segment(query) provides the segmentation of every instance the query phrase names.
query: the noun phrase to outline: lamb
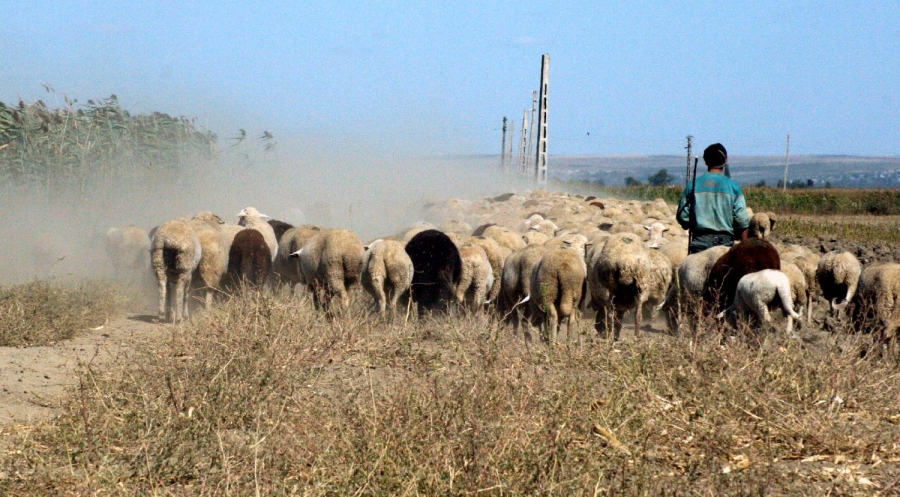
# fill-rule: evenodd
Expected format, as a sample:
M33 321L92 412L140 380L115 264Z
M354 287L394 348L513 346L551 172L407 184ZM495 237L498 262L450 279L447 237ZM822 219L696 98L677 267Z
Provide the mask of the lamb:
M509 255L504 262L500 283L501 291L498 297L498 310L517 330L523 317L530 319L530 306L523 306L517 305L523 298L530 295L531 274L533 269L546 251L543 246L535 245L529 245Z
M880 345L887 346L895 354L900 353L897 334L900 327L900 263L876 263L865 268L862 272L858 281L857 291L853 301L854 305L851 317L855 329L876 332Z
M111 228L106 232L105 243L107 252L112 262L114 271L114 277L128 286L141 282L141 276L149 272L149 267L147 254L150 250L151 242L146 230L132 225L121 228Z
M822 291L823 296L830 304L833 312L842 313L848 304L852 301L857 290L861 273L861 266L857 258L850 253L833 251L826 254L821 257L816 269L816 280Z
M471 312L478 313L484 306L485 300L491 291L495 281L492 268L485 250L479 245L472 243L466 243L459 248L459 254L461 261L461 273L456 292L456 299L462 305L469 308Z
M436 230L425 230L414 236L406 245L405 250L412 260L414 268L414 273L411 285L411 298L417 305L418 313L420 317L429 312L446 312L455 297L455 291L461 275L461 261L457 246L443 233Z
M559 326L565 322L568 338L573 330L573 323L576 319L586 287L586 267L584 259L584 247L580 248L562 248L547 250L532 270L530 286L530 308L533 320L547 330L548 341L557 342Z
M811 294L805 277L799 267L795 264L791 262L782 260L781 265L781 271L787 276L790 286L792 301L798 305L798 313L802 315L805 314L803 308L806 307L806 322L808 323L811 318Z
M751 238L766 239L774 229L776 224L777 218L776 214L772 212L760 212L752 214L750 221L748 237Z
M622 317L628 310L635 309L635 336L641 336L641 312L650 295L651 260L647 250L638 236L632 233L618 233L609 237L590 270L600 287L600 291L591 295L598 310L595 326L599 333L605 331L607 315L611 309L615 311L614 322L615 339L618 341L622 325Z
M313 296L316 309L323 309L328 313L331 309L331 301L337 295L343 309L349 308L351 287L359 282L365 258L365 251L362 244L356 234L349 229L326 229L313 236L301 249L290 256L299 257L302 277Z
M220 217L207 211L198 214L191 219L190 224L196 233L200 242L202 251L200 262L191 281L202 284L202 288L205 292L205 308L209 309L212 304L215 292L219 289L221 280L227 269L229 253L225 236L221 229L224 222Z
M729 305L734 297L738 281L747 274L767 269L781 270L781 262L780 257L774 246L766 240L751 238L732 247L713 265L706 280L703 297L705 303L712 306L716 313Z
M299 258L292 258L291 255L302 249L306 242L318 233L324 230L322 227L314 225L301 225L289 229L284 233L279 242L278 253L275 258L273 270L280 280L280 281L289 285L293 294L297 284L304 283L300 267Z
M413 263L406 251L403 243L396 240L378 239L369 244L365 249L365 259L362 276L362 286L374 299L380 315L384 315L388 306L392 314L396 310L399 302L403 299L408 299L413 276Z
M789 279L781 270L766 269L741 276L736 287L734 301L732 305L717 315L718 318L727 317L729 322L734 325L738 316L743 316L751 314L762 322L771 323L771 316L768 308L774 304L776 297L780 299L781 307L788 317L786 331L794 337L797 335L793 333L793 320L801 318L800 314L794 311Z
M193 271L198 267L202 254L202 250L199 238L187 219L174 219L166 222L157 229L151 242L151 263L157 276L159 297L158 316L161 322L166 320L168 311L172 321L176 323L189 316L188 302Z
M226 285L231 289L236 289L243 283L253 288L262 288L268 282L272 265L269 247L262 233L254 229L245 229L236 234L228 254L227 274Z
M272 227L261 219L269 216L262 214L256 209L252 207L248 207L238 212L239 221L239 225L258 230L264 237L271 253L272 261L274 261L278 251L278 240Z

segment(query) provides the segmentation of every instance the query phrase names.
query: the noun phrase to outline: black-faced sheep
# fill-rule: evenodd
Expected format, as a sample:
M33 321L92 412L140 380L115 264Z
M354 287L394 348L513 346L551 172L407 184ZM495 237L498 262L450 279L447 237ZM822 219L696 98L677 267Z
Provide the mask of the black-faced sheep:
M272 255L273 262L278 252L278 241L276 237L274 229L266 222L261 219L270 217L262 214L256 209L252 207L247 207L238 213L239 221L239 225L249 228L258 230L264 237Z
M315 307L330 311L332 299L337 295L343 309L349 308L351 287L360 281L365 258L365 250L357 235L352 231L345 229L327 229L313 236L301 250L291 255L300 258L302 276L313 296Z
M551 249L545 252L532 271L530 287L530 308L533 321L547 331L547 337L550 342L557 341L560 324L566 323L567 337L571 337L586 287L586 272L584 245L580 247Z
M650 295L651 283L651 261L648 251L644 246L641 239L633 233L619 233L609 237L590 269L602 290L593 296L598 311L594 326L600 332L605 332L610 309L614 312L614 327L615 339L619 338L624 314L630 310L635 309L635 336L641 336L641 312Z
M802 318L793 308L793 304L789 279L782 271L767 269L745 275L739 280L735 290L734 302L725 310L719 313L717 317L727 317L729 322L734 325L738 317L747 316L756 317L760 322L771 323L770 307L779 305L787 316L787 333L793 334L793 320Z
M822 291L822 295L829 303L833 311L842 312L853 299L857 289L862 270L858 259L849 252L829 252L821 257L816 269L816 280Z
M268 220L268 224L272 227L277 241L280 243L281 239L285 232L294 227L294 226L288 223L279 220L273 219Z
M227 277L226 286L233 291L242 284L257 289L264 287L268 281L271 273L272 264L270 250L264 237L257 229L245 229L236 234L228 254Z
M767 269L781 270L780 256L774 246L766 240L752 238L733 246L722 256L718 259L711 269L704 286L703 296L704 302L712 307L715 314L729 306L734 297L738 281L745 275Z
M412 260L414 267L414 274L411 287L411 298L417 305L419 315L423 316L428 312L446 312L455 297L455 291L461 275L461 261L457 247L448 236L438 230L425 230L415 235L406 245L405 250Z
M413 276L413 263L406 251L403 243L397 240L377 239L365 247L366 255L361 281L364 289L374 298L375 304L382 316L389 307L391 313L396 312L398 304L409 297L409 291Z
M487 255L482 247L476 244L465 243L459 249L459 254L461 261L461 272L456 294L457 301L471 312L477 313L482 310L489 293L494 285L494 277L491 265Z
M199 264L202 254L202 250L199 238L187 219L174 219L166 222L157 229L151 242L151 264L157 277L159 298L158 315L160 321L166 321L168 311L172 321L177 322L189 316L188 302L192 277L193 273Z

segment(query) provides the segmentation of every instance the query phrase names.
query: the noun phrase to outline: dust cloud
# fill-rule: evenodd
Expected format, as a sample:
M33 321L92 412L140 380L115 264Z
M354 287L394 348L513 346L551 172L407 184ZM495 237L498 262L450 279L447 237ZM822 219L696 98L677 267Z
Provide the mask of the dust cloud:
M250 205L273 218L293 224L312 224L353 229L364 242L382 236L394 235L416 221L428 220L422 206L428 201L452 197L473 198L528 189L531 185L499 172L497 156L462 156L392 155L373 145L371 154L363 143L348 150L329 145L283 140L271 151L233 147L221 141L216 159L199 161L177 172L163 163L118 172L99 184L79 185L79 189L17 189L8 185L0 187L0 271L0 286L36 279L71 280L112 277L111 264L104 247L104 235L109 228L133 224L148 231L171 218L191 216L206 209L235 224L239 210Z

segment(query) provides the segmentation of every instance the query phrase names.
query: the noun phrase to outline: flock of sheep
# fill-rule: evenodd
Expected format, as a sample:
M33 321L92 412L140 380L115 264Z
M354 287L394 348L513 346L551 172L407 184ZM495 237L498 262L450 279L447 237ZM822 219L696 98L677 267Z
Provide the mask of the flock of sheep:
M147 253L158 284L160 321L186 319L191 291L202 290L207 308L221 290L243 283L262 287L303 285L312 295L316 308L331 312L334 306L349 307L353 287L361 283L380 314L405 312L414 306L418 314L448 312L490 313L518 328L525 324L542 328L548 340L556 340L562 324L568 328L583 315L593 313L596 330L619 337L625 313L634 313L634 334L641 335L642 320L664 311L671 331L693 321L698 312L713 313L733 323L743 318L771 322L770 309L781 308L787 317L787 332L792 332L793 320L810 322L812 306L819 295L830 303L832 314L878 331L877 336L889 341L900 326L900 263L872 264L863 271L858 260L847 251L819 255L800 245L775 246L766 239L778 220L773 213L751 213L750 239L731 248L718 247L687 256L688 234L675 223L673 208L660 199L646 202L596 198L539 190L471 201L455 198L425 204L425 220L396 234L364 243L350 230L307 225L293 226L271 219L249 206L238 214L239 223L232 226L210 212L168 221L148 233L133 226L108 230L107 247L119 274L146 270Z

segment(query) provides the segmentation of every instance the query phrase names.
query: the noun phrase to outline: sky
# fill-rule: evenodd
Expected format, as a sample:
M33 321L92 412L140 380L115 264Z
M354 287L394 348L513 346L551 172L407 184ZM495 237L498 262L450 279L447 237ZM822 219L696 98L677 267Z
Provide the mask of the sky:
M224 137L242 128L297 144L314 141L389 154L495 154L500 152L502 117L512 118L518 134L523 112L531 107L531 92L539 87L541 55L550 54L548 148L550 155L682 154L686 135L693 135L698 147L721 141L732 155L783 155L788 134L792 154L900 155L900 5L899 1L831 2L758 1L754 2L526 1L459 2L159 1L4 1L4 27L0 32L0 102L41 100L60 105L64 94L81 101L113 94L131 111L160 111L193 118ZM41 84L50 84L56 91L50 95Z

